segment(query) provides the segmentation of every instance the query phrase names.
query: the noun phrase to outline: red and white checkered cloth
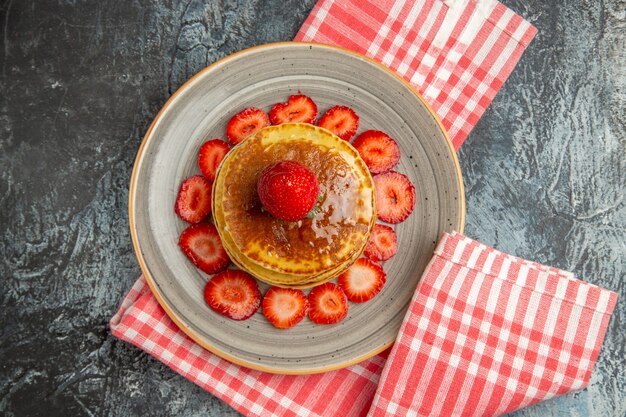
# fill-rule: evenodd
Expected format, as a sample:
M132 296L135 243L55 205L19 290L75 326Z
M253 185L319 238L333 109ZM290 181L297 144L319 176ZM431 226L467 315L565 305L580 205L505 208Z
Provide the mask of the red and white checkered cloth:
M587 385L617 298L615 293L576 279L569 273L511 256L456 233L443 235L411 302L411 306L387 361L369 416L498 416Z
M205 350L190 339L170 320L151 293L144 279L137 281L111 323L113 334L143 349L176 371L249 416L497 416L587 385L618 294L573 278L569 273L510 256L454 232L443 235L415 293L395 344L391 350L348 368L322 374L295 376L269 374L237 366Z
M443 236L436 255L423 276L394 348L349 368L316 375L289 376L264 373L234 365L201 348L176 327L156 301L143 277L136 282L110 323L114 335L141 348L247 416L397 416L498 415L570 390L585 387L599 349L617 295L571 278L569 274L505 255L457 234ZM458 148L506 79L537 30L497 1L451 0L320 0L295 39L334 44L361 52L388 65L418 89L437 112Z
M366 55L386 65L404 78L423 95L439 116L452 139L455 149L459 148L512 71L524 51L536 33L536 28L496 0L319 0L294 40L309 41L339 45Z

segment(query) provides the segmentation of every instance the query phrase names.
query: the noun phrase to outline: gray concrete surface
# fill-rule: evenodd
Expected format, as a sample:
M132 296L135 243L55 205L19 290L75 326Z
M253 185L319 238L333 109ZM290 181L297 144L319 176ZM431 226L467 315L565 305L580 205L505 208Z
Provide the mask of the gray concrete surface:
M0 4L0 226L0 414L8 416L238 416L235 411L136 348L112 338L106 324L140 271L132 250L127 221L127 193L132 164L143 134L160 107L184 80L214 60L249 46L292 38L316 1L312 0L168 1L63 0L55 1L3 0ZM626 416L626 289L626 201L626 1L505 1L506 4L536 25L540 32L459 153L467 191L467 234L507 252L572 271L584 279L617 291L621 294L589 388L519 411L512 416Z

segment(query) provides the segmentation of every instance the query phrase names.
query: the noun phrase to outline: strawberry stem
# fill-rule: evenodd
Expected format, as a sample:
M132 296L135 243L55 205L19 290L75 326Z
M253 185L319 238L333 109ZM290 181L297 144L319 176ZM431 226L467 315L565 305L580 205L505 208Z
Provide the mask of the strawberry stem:
M320 205L323 200L323 195L320 193L316 204L306 216L306 218L311 219L312 219L321 211L320 206Z

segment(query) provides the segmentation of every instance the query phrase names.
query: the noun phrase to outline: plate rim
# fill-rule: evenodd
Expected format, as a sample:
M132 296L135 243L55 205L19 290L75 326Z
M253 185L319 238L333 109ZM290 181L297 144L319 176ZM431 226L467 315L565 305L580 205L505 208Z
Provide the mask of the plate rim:
M142 161L145 156L145 147L151 136L154 128L165 112L185 90L189 88L194 81L205 73L225 62L254 51L287 46L306 46L330 49L359 58L373 64L393 76L405 85L426 108L434 119L446 140L451 153L460 192L460 216L458 224L454 229L463 234L466 214L466 202L463 178L458 157L448 133L435 111L419 92L402 77L386 66L381 63L358 52L339 46L313 42L284 41L262 44L241 50L218 60L204 68L190 78L173 93L163 105L152 121L143 138L136 155L130 180L128 199L128 208L129 224L133 248L142 272L151 291L170 319L189 337L205 349L234 364L259 371L276 374L291 375L301 375L322 373L344 368L361 362L382 352L394 344L395 338L363 354L346 361L324 367L309 369L303 369L282 368L274 366L265 366L240 359L209 344L200 337L170 308L165 299L160 293L141 252L134 213L134 202L137 190L137 178Z

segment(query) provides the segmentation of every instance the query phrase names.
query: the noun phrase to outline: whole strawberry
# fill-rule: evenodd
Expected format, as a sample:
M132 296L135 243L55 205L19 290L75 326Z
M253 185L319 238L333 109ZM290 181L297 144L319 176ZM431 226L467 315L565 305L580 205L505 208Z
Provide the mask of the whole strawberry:
M318 200L319 192L319 186L314 173L306 166L294 161L282 161L269 166L262 171L257 186L257 191L264 209L276 218L287 221L295 221L305 218L314 207Z

